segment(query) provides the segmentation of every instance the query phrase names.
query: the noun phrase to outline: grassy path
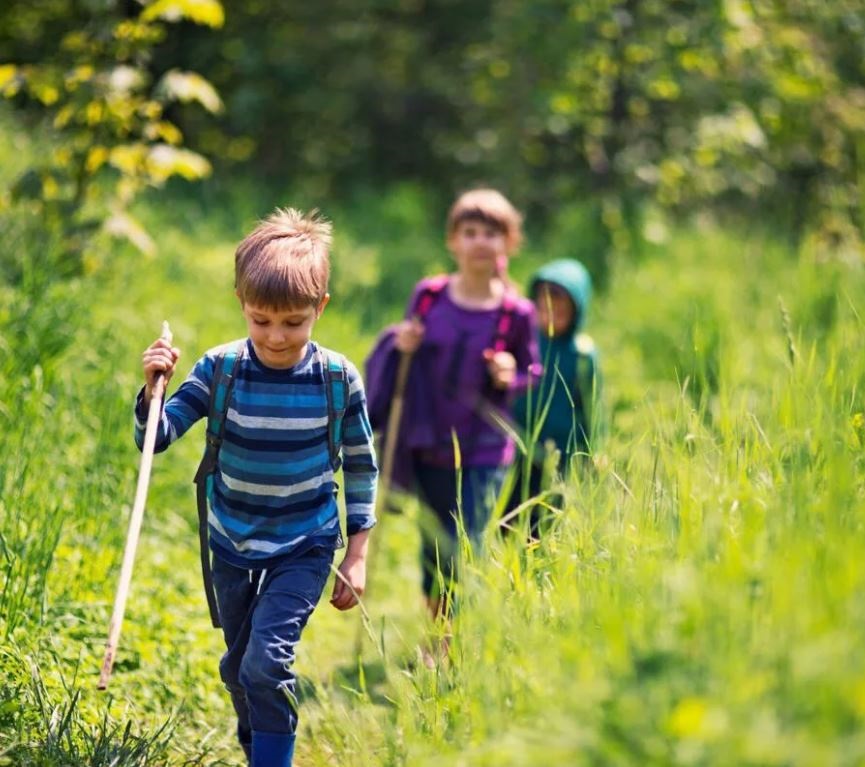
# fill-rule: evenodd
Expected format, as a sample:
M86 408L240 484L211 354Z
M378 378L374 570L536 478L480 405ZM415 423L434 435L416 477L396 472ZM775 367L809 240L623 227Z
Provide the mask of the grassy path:
M861 265L798 259L764 239L735 238L712 229L678 232L665 248L616 273L615 290L592 317L606 372L610 433L598 468L568 485L555 533L534 551L494 538L471 567L451 667L440 675L409 668L421 630L413 514L385 518L370 602L377 642L366 641L361 664L354 654L358 620L322 605L308 628L298 661L303 697L299 765L383 765L858 765L865 759L865 570L865 361L861 353L865 292ZM168 318L183 352L184 373L205 348L244 332L230 289L234 234L193 207L148 211L161 255L153 261L122 260L82 298L86 319L61 367L2 377L5 449L0 456L0 525L4 557L0 659L0 764L237 764L228 701L215 674L221 639L209 626L198 573L192 476L201 447L201 426L157 460L111 695L94 691L138 464L131 438L130 406L139 381L139 354ZM360 329L347 297L337 294L316 335L361 362L372 337ZM345 286L352 252L337 263Z

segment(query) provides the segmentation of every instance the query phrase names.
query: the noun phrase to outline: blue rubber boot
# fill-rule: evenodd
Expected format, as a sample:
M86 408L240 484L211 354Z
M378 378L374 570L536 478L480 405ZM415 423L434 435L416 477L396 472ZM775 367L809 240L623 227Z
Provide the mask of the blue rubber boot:
M293 756L296 736L294 734L272 733L257 731L252 732L252 752L251 767L291 767Z

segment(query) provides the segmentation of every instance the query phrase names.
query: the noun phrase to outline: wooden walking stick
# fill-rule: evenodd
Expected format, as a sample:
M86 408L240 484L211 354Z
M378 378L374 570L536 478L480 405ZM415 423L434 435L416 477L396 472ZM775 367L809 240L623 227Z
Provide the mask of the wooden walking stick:
M380 484L377 499L377 506L383 513L385 509L385 503L392 478L396 444L402 419L406 383L413 356L412 353L401 352L396 377L393 399L385 433L385 447L382 462L380 477Z
M137 486L127 534L121 571L109 628L104 658L98 684L98 690L106 690L111 675L117 649L132 573L133 565L142 522L148 488L161 409L166 383L165 377L162 373L156 375L149 407L143 444ZM171 343L172 336L167 320L162 325L162 339Z

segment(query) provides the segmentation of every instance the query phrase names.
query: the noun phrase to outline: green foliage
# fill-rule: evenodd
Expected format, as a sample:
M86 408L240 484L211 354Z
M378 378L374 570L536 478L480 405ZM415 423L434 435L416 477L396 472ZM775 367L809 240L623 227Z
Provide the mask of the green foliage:
M381 4L329 0L313 5L251 2L232 8L218 37L187 27L180 40L160 46L167 66L202 69L225 97L228 112L220 126L203 125L197 115L183 114L183 125L217 160L230 165L252 161L257 172L279 184L287 178L319 197L344 199L360 188L417 180L443 205L458 189L481 182L500 186L533 217L557 217L561 206L585 205L595 210L597 260L640 244L642 234L638 211L647 198L674 210L695 210L707 204L744 209L757 202L789 229L793 241L807 236L817 250L862 259L861 137L865 116L860 55L865 35L862 0L847 3L781 2L677 2L620 0L472 3L470 7L443 0Z
M483 552L468 563L450 663L430 672L418 663L414 649L427 630L417 603L416 506L381 521L379 553L367 604L371 640L354 656L357 622L321 604L306 632L299 654L302 711L298 759L309 765L592 765L857 764L861 759L864 613L861 606L862 500L865 489L865 369L859 356L865 289L858 266L797 257L769 233L740 237L704 221L700 226L667 229L667 245L648 249L639 263L617 265L589 323L601 350L612 426L594 468L569 478L541 545L526 549L520 531L503 539L490 530ZM42 378L3 368L2 429L10 448L0 454L3 601L0 605L0 753L12 763L210 764L237 761L229 706L216 674L220 637L209 629L196 566L193 498L188 487L202 438L194 433L157 460L110 699L94 691L134 479L136 456L129 439L129 404L138 382L138 353L155 335L164 316L171 320L186 370L205 348L243 332L230 287L235 211L211 209L209 224L199 206L173 202L164 211L154 203L140 214L159 235L163 256L144 273L125 260L104 283L89 282L88 302L75 305L89 320ZM359 265L408 283L443 253L440 225L421 192L404 188L380 197L372 218L367 201L338 212L334 299L315 332L360 363L374 335L362 327L357 304L375 301L375 278L353 291L350 274ZM566 211L552 244L579 237L583 212ZM405 299L387 288L378 305L398 314ZM541 240L519 266L527 271L548 253Z
M204 159L179 148L183 142L198 147L223 167L254 171L271 190L300 189L314 200L344 203L396 184L419 182L436 207L443 207L459 189L479 183L501 186L541 226L560 217L562 209L582 209L593 227L582 245L603 286L614 253L640 251L647 235L641 215L647 200L678 213L713 207L742 211L759 204L797 244L804 241L818 256L862 260L862 134L865 118L861 65L863 0L842 3L782 2L623 0L453 3L449 0L387 4L325 0L316 4L236 3L225 16L217 0L160 0L139 6L112 0L107 10L88 1L46 0L37 4L9 2L0 11L0 45L10 58L0 69L0 89L20 105L26 100L51 116L66 142L18 181L17 195L36 200L65 225L84 226L102 217L78 210L96 197L122 203L148 184L162 184L168 176L198 179L210 171ZM146 250L153 246L127 214L114 216L109 230Z
M416 561L418 508L411 502L375 530L380 547L367 600L369 642L357 621L322 604L307 628L297 657L302 703L298 761L311 767L460 765L856 765L862 762L865 711L863 499L865 495L865 364L861 353L865 292L861 264L842 250L790 249L787 233L702 216L692 224L674 224L655 206L633 215L651 237L640 258L609 263L608 290L593 306L589 329L598 342L612 422L592 468L567 478L541 545L526 548L521 530L503 539L491 529L480 552L468 559L449 661L430 671L419 662L417 645L446 630L423 623ZM24 264L4 255L0 309L0 724L0 764L181 765L235 763L240 756L231 731L232 712L216 670L224 645L209 626L197 568L194 502L190 482L204 435L196 430L156 461L118 659L108 696L95 690L139 458L131 443L130 402L140 382L140 353L168 318L182 351L181 376L206 348L244 332L230 281L236 240L269 208L254 180L236 184L220 198L212 186L142 197L135 211L158 239L161 259L117 259L114 269L63 281L63 242L18 207L2 213L10 250L31 256ZM316 329L316 338L361 362L379 327L402 311L409 288L421 274L448 268L435 192L407 185L324 208L336 224L333 300ZM563 207L550 229L537 229L513 271L518 282L549 256L582 254L621 207L608 198ZM18 136L0 143L0 179L20 169L32 148ZM310 199L289 189L281 202Z
M394 319L401 317L415 283L422 276L450 270L453 263L444 243L444 212L439 223L430 213L436 207L430 194L416 185L401 185L383 194L371 191L357 195L347 209L335 208L331 214L336 223L337 237L332 294L342 301L351 296L352 305L357 305L356 317L365 328L378 329L386 317Z
M210 163L201 155L180 147L184 136L168 113L173 103L195 101L210 112L220 112L222 104L214 88L197 73L170 70L154 78L153 51L167 36L163 20L177 22L185 19L213 27L222 25L222 9L217 0L202 2L155 2L136 16L129 15L129 6L118 1L98 9L59 1L25 12L17 2L5 6L0 20L14 20L29 34L47 31L56 37L42 40L38 60L0 62L0 93L48 121L56 138L51 153L37 157L11 186L9 201L37 214L44 226L63 238L67 260L79 271L84 270L86 244L102 226L112 236L126 239L143 251L152 251L152 243L126 210L142 188L162 185L172 175L195 181L210 174ZM59 33L51 23L76 17L77 24Z
M20 730L16 734L21 742L5 750L4 755L7 764L26 765L30 767L52 767L56 765L86 764L95 767L142 767L168 764L168 745L173 734L168 722L151 734L141 735L134 733L131 720L124 726L117 723L106 713L98 723L85 722L78 704L81 696L80 690L68 691L61 703L56 701L46 687L35 667L29 674L29 682L20 683L14 688L17 696L16 707L21 705L33 715L12 722Z

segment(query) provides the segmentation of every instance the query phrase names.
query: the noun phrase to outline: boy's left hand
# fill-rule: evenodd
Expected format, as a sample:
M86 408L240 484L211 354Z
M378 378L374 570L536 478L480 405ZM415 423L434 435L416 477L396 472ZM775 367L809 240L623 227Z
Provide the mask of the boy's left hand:
M494 387L505 390L510 388L516 379L516 361L513 355L506 351L495 351L491 349L486 349L483 354Z
M366 578L366 558L347 555L343 560L338 569L338 574L335 580L334 587L330 602L336 608L340 610L348 610L359 603L355 595L360 596L364 593Z

